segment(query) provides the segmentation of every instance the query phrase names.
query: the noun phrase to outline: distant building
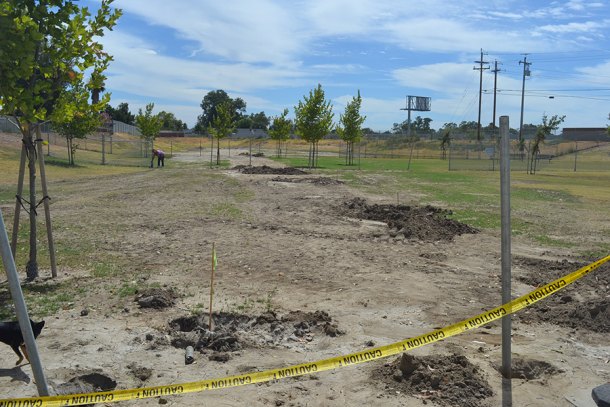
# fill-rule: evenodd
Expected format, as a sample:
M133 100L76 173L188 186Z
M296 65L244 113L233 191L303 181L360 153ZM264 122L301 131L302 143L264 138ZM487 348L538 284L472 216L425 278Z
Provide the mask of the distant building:
M161 130L158 135L158 137L184 137L185 135L185 131L181 130L177 131L171 130Z
M255 139L264 138L268 138L269 136L265 130L259 129L237 128L235 132L231 134L230 138L243 139L253 138Z
M562 135L564 140L577 141L610 141L610 137L608 137L608 133L606 128L563 128Z

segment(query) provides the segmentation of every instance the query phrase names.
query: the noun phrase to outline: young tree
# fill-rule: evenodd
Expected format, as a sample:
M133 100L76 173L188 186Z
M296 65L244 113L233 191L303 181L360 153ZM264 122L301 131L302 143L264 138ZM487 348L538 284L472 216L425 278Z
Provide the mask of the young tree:
M153 115L152 112L154 108L154 103L151 102L146 105L144 113L140 108L135 119L136 125L140 132L142 137L147 143L147 151L154 146L154 141L160 131L163 124L161 118L157 115Z
M354 147L354 143L359 142L362 137L362 125L366 119L366 116L361 116L360 111L362 100L359 90L357 96L353 97L352 101L347 104L344 114L340 115L340 124L337 128L337 132L342 140L346 142L346 165L353 165Z
M446 151L449 146L450 146L451 140L451 131L452 131L450 127L447 127L443 132L442 141L441 139L442 160L446 159Z
M216 113L208 129L209 133L215 138L217 139L217 165L220 165L220 151L219 142L220 140L229 136L235 131L235 118L232 104L227 101L217 106Z
M317 166L318 150L318 142L333 129L333 125L332 120L334 116L331 103L326 101L324 92L320 83L317 88L310 91L309 97L304 96L304 100L299 102L295 109L295 125L296 131L300 138L308 142L310 146L308 164L309 168L314 168Z
M74 142L74 139L82 139L97 129L102 124L102 117L98 112L87 109L86 104L89 90L80 86L74 86L71 94L79 96L74 98L75 101L80 100L80 105L66 106L60 104L57 108L62 110L62 114L57 116L53 123L53 128L60 134L66 138L68 151L68 160L70 165L74 166L75 162L74 158L77 146Z
M102 88L103 74L112 58L105 52L98 38L104 35L105 29L112 29L121 14L120 10L110 10L111 0L102 0L96 14L92 16L87 7L78 7L75 1L41 1L3 0L0 4L0 92L0 112L13 117L22 134L24 147L27 152L29 173L30 229L30 241L29 260L26 267L28 279L35 279L38 275L37 252L36 207L37 203L35 182L37 158L44 159L36 154L36 145L39 141L40 125L59 114L56 108L58 103L64 103L63 111L70 111L70 90L79 83L91 90ZM88 109L97 111L101 108L96 105L88 105ZM16 216L18 220L20 196L18 197ZM48 221L47 226L50 235L50 226ZM46 207L48 197L44 197Z
M284 109L283 113L273 119L273 124L269 130L269 134L272 139L277 141L277 150L276 148L277 157L281 157L282 153L282 143L289 139L292 128L292 121L286 118L289 112L288 109Z
M545 142L546 137L550 135L554 130L558 129L559 125L565 120L565 116L560 116L554 115L549 119L545 113L542 118L542 125L538 126L530 151L530 159L529 174L535 174L536 168L537 158L540 152L540 145Z

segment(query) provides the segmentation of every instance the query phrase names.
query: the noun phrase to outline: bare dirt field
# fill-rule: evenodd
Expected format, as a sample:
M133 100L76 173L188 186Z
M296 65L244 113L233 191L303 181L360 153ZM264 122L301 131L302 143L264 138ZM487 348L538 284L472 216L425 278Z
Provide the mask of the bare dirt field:
M500 234L477 230L444 217L449 209L414 205L407 197L401 206L389 198L355 190L335 178L278 169L280 165L262 157L251 158L254 169L247 167L249 157L232 152L230 169L213 169L199 163L199 155L181 154L172 159L176 166L96 179L83 179L52 184L54 234L63 246L96 254L82 257L80 267L61 267L58 279L50 279L50 270L41 270L41 278L31 284L47 294L68 287L76 294L48 322L37 342L49 383L58 391L71 386L84 390L114 387L118 389L189 382L304 363L399 341L464 319L500 305ZM257 385L121 403L125 405L224 406L500 406L501 323L495 323L415 350L402 357L392 357L355 366ZM512 342L514 359L513 400L515 406L592 406L591 389L610 380L610 330L609 267L604 268L514 317ZM569 251L539 247L514 238L513 296L522 295L593 260L574 257ZM30 365L14 367L15 356L7 346L0 351L0 393L3 397L31 397L37 393ZM208 331L211 250L215 243L218 260L214 300L214 335ZM185 346L195 347L194 364L185 364ZM12 214L12 205L2 206L5 216Z

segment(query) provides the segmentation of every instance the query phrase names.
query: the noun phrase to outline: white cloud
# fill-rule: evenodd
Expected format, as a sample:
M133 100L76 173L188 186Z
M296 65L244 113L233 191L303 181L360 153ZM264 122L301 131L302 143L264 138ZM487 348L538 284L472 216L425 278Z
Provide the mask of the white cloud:
M555 33L566 33L585 32L589 32L596 31L599 29L606 28L608 27L607 22L605 24L597 22L590 21L583 23L570 22L572 23L560 25L547 25L539 27L539 31L545 31Z
M230 61L252 62L269 61L279 64L292 59L303 47L305 31L300 28L299 20L292 15L289 7L285 7L268 0L259 0L255 2L246 0L218 1L185 0L178 2L171 2L163 0L124 0L118 2L118 6L145 19L151 24L169 27L182 37L198 44L195 50L199 50L222 57Z

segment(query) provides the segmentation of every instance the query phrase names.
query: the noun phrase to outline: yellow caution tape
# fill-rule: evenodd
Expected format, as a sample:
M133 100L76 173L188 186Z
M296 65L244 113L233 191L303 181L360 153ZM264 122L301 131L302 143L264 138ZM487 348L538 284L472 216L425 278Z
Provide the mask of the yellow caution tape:
M246 374L179 384L81 394L13 399L0 399L0 407L34 407L73 406L94 403L105 403L173 395L234 387L264 382L315 373L362 363L402 353L479 327L518 311L543 299L581 278L610 260L610 255L539 288L506 304L446 327L415 337L391 344L336 357L281 368Z

